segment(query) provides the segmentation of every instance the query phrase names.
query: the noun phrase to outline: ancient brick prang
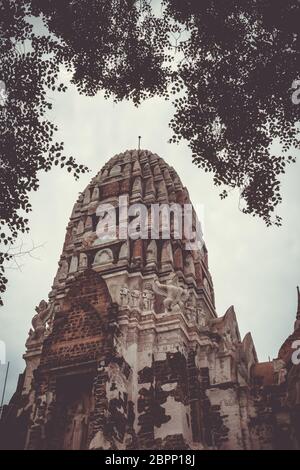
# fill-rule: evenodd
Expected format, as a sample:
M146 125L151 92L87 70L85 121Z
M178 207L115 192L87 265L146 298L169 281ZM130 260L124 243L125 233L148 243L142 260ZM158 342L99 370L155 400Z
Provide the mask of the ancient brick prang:
M299 448L300 366L291 363L292 339L299 338L300 305L298 310L294 333L281 350L278 359L259 364L250 332L241 339L234 308L230 307L223 316L217 317L214 289L208 266L208 254L204 242L194 251L183 235L176 238L174 218L170 218L170 237L162 238L162 227L159 221L156 237L143 236L137 239L121 236L120 195L128 204L143 203L152 220L151 204L177 205L182 208L190 203L189 195L174 169L155 154L144 150L133 150L114 156L94 178L75 203L67 229L62 253L48 301L40 301L33 318L24 356L26 367L11 402L4 410L0 426L0 444L2 448L51 449L248 449ZM111 228L110 209L99 215L99 204L113 208L116 219L116 236L99 237L97 226L104 221ZM191 212L193 228L200 223L193 207Z

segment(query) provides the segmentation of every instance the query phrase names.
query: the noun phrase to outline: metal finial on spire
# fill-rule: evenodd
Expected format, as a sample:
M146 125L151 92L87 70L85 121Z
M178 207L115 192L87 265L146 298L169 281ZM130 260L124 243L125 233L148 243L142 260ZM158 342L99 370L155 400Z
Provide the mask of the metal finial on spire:
M138 150L140 150L141 136L138 136Z
M297 320L300 320L300 293L299 286L297 286L298 301L297 308L297 317L296 315Z
M299 286L297 286L297 298L298 296L297 309L296 320L294 324L294 331L298 330L300 327L300 293Z

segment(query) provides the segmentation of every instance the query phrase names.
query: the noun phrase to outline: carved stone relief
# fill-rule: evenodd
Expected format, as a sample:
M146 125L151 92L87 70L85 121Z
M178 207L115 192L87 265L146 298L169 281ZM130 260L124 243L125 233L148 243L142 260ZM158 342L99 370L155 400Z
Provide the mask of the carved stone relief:
M165 312L167 312L183 310L185 301L188 299L188 291L181 287L177 286L173 284L161 284L157 279L153 284L153 289L156 293L165 297L163 303L165 308Z

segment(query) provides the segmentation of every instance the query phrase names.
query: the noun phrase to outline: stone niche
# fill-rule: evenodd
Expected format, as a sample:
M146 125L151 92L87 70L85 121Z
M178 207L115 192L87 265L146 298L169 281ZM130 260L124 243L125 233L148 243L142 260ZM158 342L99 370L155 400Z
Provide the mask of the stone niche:
M75 374L73 375L67 375L57 379L56 393L57 399L57 419L54 432L56 440L60 449L71 450L79 450L86 449L88 445L89 430L92 424L92 414L94 406L94 401L92 393L93 379L92 374Z

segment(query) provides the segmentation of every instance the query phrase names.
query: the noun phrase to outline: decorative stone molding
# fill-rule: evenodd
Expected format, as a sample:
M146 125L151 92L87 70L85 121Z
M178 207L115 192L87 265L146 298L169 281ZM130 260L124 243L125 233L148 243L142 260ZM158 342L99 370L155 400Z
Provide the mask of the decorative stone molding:
M34 342L42 342L46 331L46 324L49 317L49 308L48 304L45 300L41 300L39 304L35 309L37 313L34 316L32 320L32 325L33 329L30 329L29 334L26 344L27 347L31 345Z
M95 254L93 265L94 267L99 266L109 265L113 263L113 254L111 250L107 248L99 251Z

